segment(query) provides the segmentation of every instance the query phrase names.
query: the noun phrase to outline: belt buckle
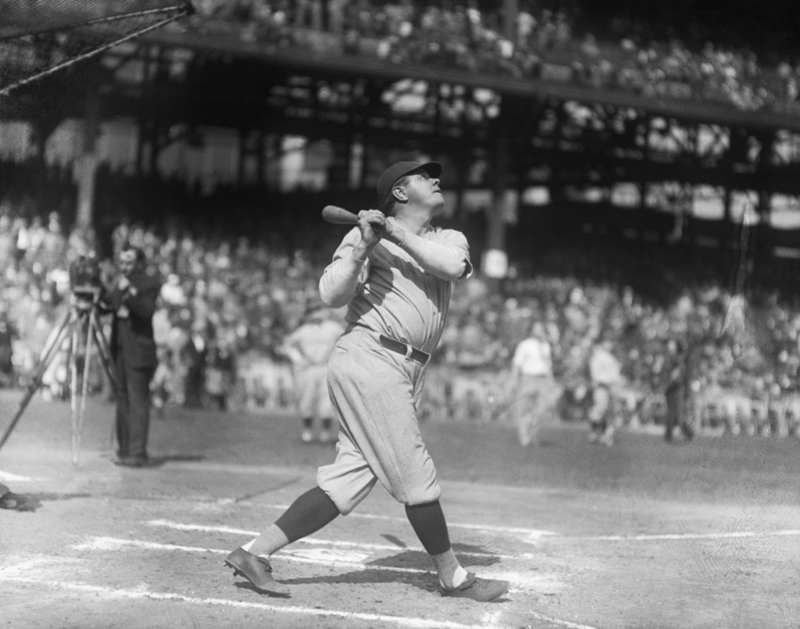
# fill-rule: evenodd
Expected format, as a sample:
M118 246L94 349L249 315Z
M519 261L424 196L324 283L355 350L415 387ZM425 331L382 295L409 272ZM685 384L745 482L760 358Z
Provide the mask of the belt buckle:
M406 351L405 352L405 356L407 360L411 360L412 358L413 349L415 349L409 344L404 344L405 346Z

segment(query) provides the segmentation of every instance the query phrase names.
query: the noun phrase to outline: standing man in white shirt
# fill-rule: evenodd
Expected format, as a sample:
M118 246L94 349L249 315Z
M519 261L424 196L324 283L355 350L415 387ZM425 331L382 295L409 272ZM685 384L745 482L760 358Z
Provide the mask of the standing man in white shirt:
M512 395L510 410L516 426L520 445L527 447L533 444L540 445L539 434L543 423L553 411L560 391L553 376L552 352L543 324L537 321L532 324L529 336L518 344L512 357L511 378Z

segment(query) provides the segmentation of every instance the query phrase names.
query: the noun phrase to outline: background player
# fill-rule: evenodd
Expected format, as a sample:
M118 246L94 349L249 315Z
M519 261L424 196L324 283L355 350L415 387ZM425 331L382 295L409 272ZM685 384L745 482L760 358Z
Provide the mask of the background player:
M327 308L321 301L314 301L307 307L303 322L285 341L283 350L293 362L295 394L297 409L303 423L302 441L308 443L316 438L323 443L330 442L335 429L333 422L334 413L327 386L327 363L335 344L344 330L344 326L339 322L331 318Z
M317 486L299 497L275 523L251 543L228 554L226 564L250 580L260 592L281 593L287 590L273 580L267 557L292 542L316 532L338 516L350 513L369 493L378 481L404 506L409 521L437 569L442 595L492 602L508 591L508 581L479 579L462 568L451 547L448 529L439 500L441 492L435 468L420 433L416 412L429 355L439 341L449 306L452 281L470 276L472 270L466 238L459 232L431 227L431 220L445 203L439 187L439 163L398 162L387 169L379 178L377 188L380 210L359 211L358 226L346 235L320 280L321 299L332 308L347 305L347 329L337 343L327 367L330 395L340 426L335 462L318 469Z
M543 324L537 321L532 324L530 334L518 344L512 358L511 378L512 396L510 410L517 428L519 442L524 448L532 444L539 445L539 434L542 424L554 410L560 391L553 377L552 352L550 343L548 342Z
M589 371L591 390L590 405L586 415L590 425L589 438L591 442L609 446L613 445L617 419L615 415L615 390L622 384L623 380L620 361L612 354L610 341L601 335L593 347L589 360Z

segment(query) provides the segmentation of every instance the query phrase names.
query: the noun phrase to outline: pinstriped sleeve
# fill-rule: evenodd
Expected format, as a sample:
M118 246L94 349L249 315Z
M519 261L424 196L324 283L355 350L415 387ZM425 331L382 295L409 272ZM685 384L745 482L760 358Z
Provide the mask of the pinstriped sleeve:
M364 261L356 259L353 255L353 249L360 240L360 234L358 229L354 229L346 235L334 254L332 262L325 269L319 283L320 298L328 306L334 308L345 306L361 289L369 271L369 260Z

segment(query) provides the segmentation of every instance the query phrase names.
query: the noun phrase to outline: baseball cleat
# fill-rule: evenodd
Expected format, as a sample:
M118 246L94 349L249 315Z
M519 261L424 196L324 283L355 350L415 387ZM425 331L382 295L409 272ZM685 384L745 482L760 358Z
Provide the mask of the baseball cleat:
M447 588L441 587L441 592L443 596L449 597L468 598L480 602L490 602L496 600L508 591L510 584L507 580L483 579L477 577L472 573L468 573L464 582L460 585L453 588Z
M273 579L271 565L267 559L248 552L241 548L237 548L226 557L224 565L234 570L234 576L242 576L249 580L258 592L277 595L288 595L290 590Z

